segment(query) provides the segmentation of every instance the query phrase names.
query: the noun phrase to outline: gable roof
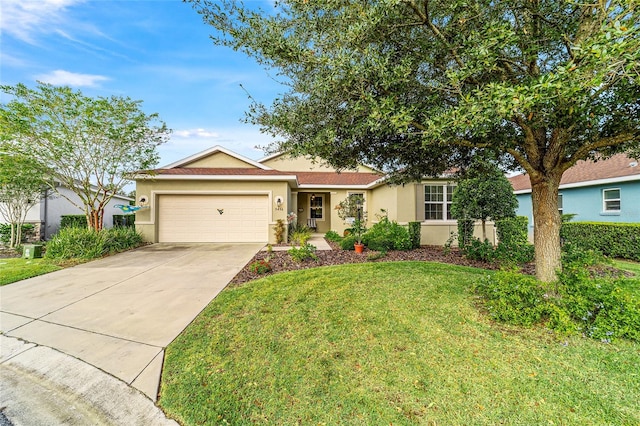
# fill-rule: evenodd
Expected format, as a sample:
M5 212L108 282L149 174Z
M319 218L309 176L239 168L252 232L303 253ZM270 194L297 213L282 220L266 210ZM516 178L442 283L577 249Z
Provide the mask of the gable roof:
M172 169L178 167L182 167L201 159L212 155L216 153L223 153L254 167L265 170L271 170L271 168L259 162L250 159L218 145L207 149L175 162L162 167L162 169Z
M579 161L564 173L560 185L560 189L588 186L629 181L640 180L640 166L637 161L624 154L617 154L608 159L599 161L585 160ZM528 174L521 174L509 178L515 193L518 194L531 192L531 184Z

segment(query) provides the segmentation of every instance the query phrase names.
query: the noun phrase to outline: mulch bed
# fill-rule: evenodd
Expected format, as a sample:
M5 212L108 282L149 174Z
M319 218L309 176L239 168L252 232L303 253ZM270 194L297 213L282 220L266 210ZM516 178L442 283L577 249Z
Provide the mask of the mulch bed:
M425 246L409 251L390 251L385 255L379 258L373 258L380 253L366 249L363 254L359 254L349 250L342 250L336 243L328 242L333 250L329 251L316 251L319 260L306 260L302 262L295 262L286 251L275 251L270 254L265 251L259 252L234 278L230 283L231 286L237 286L252 280L280 272L305 269L323 266L337 265L349 263L381 262L398 261L423 261L436 262L495 270L500 268L500 264L470 260L466 258L456 249L451 249L447 254L442 246ZM269 263L272 269L270 273L260 274L252 272L249 267L254 261L262 260L270 256ZM531 263L522 268L523 273L534 274L534 267Z

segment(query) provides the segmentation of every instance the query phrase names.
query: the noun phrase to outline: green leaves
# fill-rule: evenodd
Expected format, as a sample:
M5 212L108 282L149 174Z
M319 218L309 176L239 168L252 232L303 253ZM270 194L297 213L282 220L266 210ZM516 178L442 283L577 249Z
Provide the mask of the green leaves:
M79 209L88 212L100 212L114 194L120 192L129 181L129 174L138 170L152 168L159 159L156 147L167 140L170 131L156 114L146 114L142 109L141 102L118 96L91 98L68 87L59 87L40 83L34 90L22 84L14 86L0 86L1 91L13 97L10 101L0 107L0 119L10 151L29 157L42 173L75 192L80 198ZM50 185L52 190L56 191L56 185ZM94 225L99 229L101 221Z

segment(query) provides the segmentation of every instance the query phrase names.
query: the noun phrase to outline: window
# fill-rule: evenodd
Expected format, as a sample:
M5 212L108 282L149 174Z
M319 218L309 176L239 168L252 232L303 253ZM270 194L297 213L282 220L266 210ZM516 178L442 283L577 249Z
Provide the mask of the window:
M364 206L365 204L364 193L350 192L348 194L349 203L347 204L351 207L351 211L347 212L347 217L352 217L356 219L364 219Z
M451 206L452 196L455 186L453 185L424 185L425 220L451 220Z
M617 212L621 210L621 198L620 189L603 189L603 210L606 212Z
M560 194L558 196L558 210L561 216L563 213L563 196L564 195Z
M322 195L311 194L310 199L310 206L309 210L310 218L315 219L323 219L323 208L324 204L323 202L324 196Z

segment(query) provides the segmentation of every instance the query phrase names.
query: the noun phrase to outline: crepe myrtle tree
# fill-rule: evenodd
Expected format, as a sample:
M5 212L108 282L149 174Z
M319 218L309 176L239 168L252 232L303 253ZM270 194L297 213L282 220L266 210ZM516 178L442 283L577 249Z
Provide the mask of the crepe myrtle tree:
M26 156L12 154L0 144L0 214L10 227L9 248L14 248L22 243L22 228L29 210L40 201L45 187L44 179L32 160Z
M482 221L482 235L483 241L487 239L486 232L486 221L500 219L508 217L514 217L518 206L518 202L510 183L502 171L492 163L481 161L474 161L469 169L462 174L452 196L451 212L454 219L473 219Z
M134 171L151 168L157 164L159 158L156 147L166 141L170 132L156 114L146 114L141 108L141 102L118 96L90 98L69 87L57 87L39 82L33 90L23 84L0 86L3 92L11 97L10 102L0 104L0 124L11 134L10 149L33 159L43 174L49 176L57 185L51 184L50 189L66 199L85 213L88 227L99 231L103 227L104 209L108 202L130 182L129 176ZM59 190L60 185L69 189L79 197L80 203Z
M232 1L189 0L196 11L214 28L213 41L243 52L280 75L286 91L269 106L254 102L245 119L284 139L269 149L319 157L339 169L365 162L407 181L435 175L487 152L501 156L504 166L526 170L532 185L537 277L544 281L553 281L560 266L560 218L557 207L558 188L563 173L579 160L605 158L619 151L638 155L640 128L640 9L636 1L474 0L280 1L267 10L257 10L255 4Z

